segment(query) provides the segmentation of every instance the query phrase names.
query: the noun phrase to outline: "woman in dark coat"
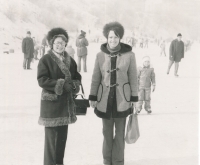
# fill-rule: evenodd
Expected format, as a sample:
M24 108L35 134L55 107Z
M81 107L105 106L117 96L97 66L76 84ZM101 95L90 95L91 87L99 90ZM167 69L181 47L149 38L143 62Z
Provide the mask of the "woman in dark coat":
M104 138L103 145L103 163L106 165L124 165L124 150L125 146L124 139L126 119L128 115L132 114L133 111L130 105L138 101L137 72L136 66L135 55L132 51L132 47L126 44L120 42L123 36L124 32L124 28L120 23L116 22L112 22L105 25L103 30L104 35L107 39L107 43L101 45L101 52L97 53L92 79L90 94L89 98L91 106L95 108L95 112L98 117L102 118L103 126L103 134ZM114 126L115 128L115 137L114 134Z
M79 87L81 80L81 75L77 71L77 66L75 61L64 51L66 46L68 42L68 34L64 29L60 28L55 28L50 30L48 34L47 39L51 48L48 53L41 58L38 65L38 71L37 78L39 85L42 89L41 102L39 124L45 126L45 137L44 160L44 165L62 165L63 161L68 129L68 125L76 122L77 119L75 113L75 106L74 102L73 95L79 91Z
M178 74L179 62L180 62L183 57L184 59L184 45L183 41L181 41L182 36L180 33L177 35L177 39L173 40L170 45L169 54L169 63L168 67L167 74L169 74L169 72L171 68L171 67L175 61L175 68L174 73L175 77L179 77L178 76L177 72Z

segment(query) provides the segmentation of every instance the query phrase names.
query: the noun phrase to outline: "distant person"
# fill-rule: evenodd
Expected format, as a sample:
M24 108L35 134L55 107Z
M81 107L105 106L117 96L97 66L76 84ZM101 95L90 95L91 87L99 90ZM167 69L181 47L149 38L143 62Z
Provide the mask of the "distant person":
M185 52L187 52L190 48L190 41L188 39L187 42L185 44Z
M144 42L143 38L140 38L140 42L139 40L140 44L140 48L143 48L143 40Z
M81 70L81 60L83 60L83 68L84 72L87 72L87 47L89 44L87 39L86 38L86 32L85 32L81 30L81 33L76 40L77 51L78 61L78 72L82 71Z
M139 114L142 109L143 103L144 101L144 109L148 112L146 113L150 113L152 112L151 107L151 87L153 88L152 90L154 93L156 84L155 81L155 77L154 68L150 67L150 57L148 56L144 56L142 62L143 60L143 66L138 68L138 79L139 93L138 91L139 100L136 105L136 110Z
M131 47L136 47L136 41L134 37L131 37Z
M147 37L144 41L144 48L148 48L148 39Z
M37 56L38 56L38 50L39 48L36 40L34 36L33 38L34 48L34 58L35 60L39 60Z
M26 38L23 39L22 44L22 52L24 53L24 57L23 68L28 70L32 69L30 67L31 61L34 56L33 53L34 55L34 46L33 39L31 37L31 32L29 31L28 30Z
M46 35L44 35L44 39L43 37L41 45L41 50L40 55L43 56L44 56L46 50L46 46L49 46L47 44Z
M163 40L160 45L161 53L160 51L160 55L161 57L163 53L166 57L166 53L165 48L166 47L165 40Z
M71 43L69 43L65 49L68 54L74 59L75 50L73 48Z
M175 61L175 68L174 73L175 77L176 77L180 76L176 73L178 73L179 63L180 62L183 57L184 59L184 43L182 40L181 42L182 36L180 33L177 35L177 39L173 40L170 45L169 54L169 63L168 67L167 74L169 74L171 66L172 66Z

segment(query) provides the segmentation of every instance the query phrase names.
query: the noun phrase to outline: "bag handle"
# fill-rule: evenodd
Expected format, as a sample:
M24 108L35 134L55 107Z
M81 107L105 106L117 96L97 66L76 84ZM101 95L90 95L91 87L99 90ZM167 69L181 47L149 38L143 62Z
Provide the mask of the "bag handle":
M79 95L83 98L81 99L85 99L85 98L83 94L77 94L73 97L75 98L79 97L77 96Z
M82 94L85 95L82 83L79 85L81 86Z
M81 95L83 99L85 99L85 95L82 83L79 85L81 86L82 96L81 94L77 94L75 98L79 95Z
M133 114L138 114L136 112L136 108L135 110L134 105L131 105L131 109L132 107Z

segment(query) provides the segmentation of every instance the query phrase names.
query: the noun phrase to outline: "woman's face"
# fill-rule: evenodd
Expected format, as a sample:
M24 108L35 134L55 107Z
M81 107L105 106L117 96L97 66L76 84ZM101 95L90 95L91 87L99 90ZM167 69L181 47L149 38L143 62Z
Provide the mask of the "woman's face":
M110 31L108 37L108 42L109 46L111 49L116 47L119 43L120 39L119 37L115 35L114 31Z
M57 53L61 53L64 52L66 43L61 37L57 37L54 41L53 46L53 50L57 52Z

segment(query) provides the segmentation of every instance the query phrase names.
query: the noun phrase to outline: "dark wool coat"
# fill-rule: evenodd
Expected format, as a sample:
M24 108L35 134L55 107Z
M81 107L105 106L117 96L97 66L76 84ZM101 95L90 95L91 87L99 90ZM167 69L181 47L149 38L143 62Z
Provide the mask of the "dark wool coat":
M87 40L84 36L80 35L76 40L77 52L77 56L79 57L87 55L87 47L89 44Z
M38 69L37 78L39 86L42 88L41 102L40 113L39 124L48 127L52 127L66 125L76 122L77 118L74 114L69 114L69 109L71 102L70 104L67 100L69 92L68 94L63 88L65 81L67 81L65 78L67 74L66 73L66 67L70 65L69 70L71 74L71 79L73 80L77 80L81 81L81 76L77 71L77 66L75 61L65 52L64 56L65 58L64 62L61 62L59 58L51 51L49 51L46 55L41 58L38 65Z
M172 41L170 45L169 52L169 58L171 61L180 62L183 57L184 59L184 43L183 41L179 41L176 39Z
M95 65L93 73L90 94L89 99L93 101L97 101L97 106L95 110L96 115L101 118L123 118L127 116L132 113L131 102L138 102L138 86L137 73L135 55L131 50L132 50L131 46L121 43L121 50L115 54L111 54L107 49L106 44L101 45L101 52L97 54Z
M29 37L27 37L23 39L22 44L22 51L24 54L24 58L33 58L34 56L33 57L34 50L34 46L33 39Z

